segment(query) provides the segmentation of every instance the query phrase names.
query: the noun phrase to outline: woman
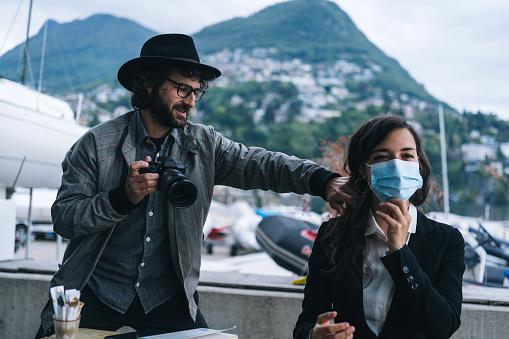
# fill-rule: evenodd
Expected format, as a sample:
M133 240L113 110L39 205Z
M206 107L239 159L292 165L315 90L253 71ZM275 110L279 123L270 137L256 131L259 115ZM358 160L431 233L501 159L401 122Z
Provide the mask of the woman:
M360 195L357 208L348 207L344 215L330 220L320 227L309 262L309 270L302 310L294 330L294 338L431 338L448 338L459 328L462 299L462 278L464 270L464 241L459 231L449 226L430 220L415 208L425 202L430 186L431 169L417 133L403 118L392 116L379 116L363 124L350 140L347 160L344 166ZM328 324L333 319L336 324Z

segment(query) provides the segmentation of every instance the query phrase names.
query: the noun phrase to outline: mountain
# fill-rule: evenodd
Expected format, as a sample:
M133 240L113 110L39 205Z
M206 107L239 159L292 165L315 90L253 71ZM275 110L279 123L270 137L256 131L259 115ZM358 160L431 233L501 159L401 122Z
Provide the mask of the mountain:
M118 68L127 60L139 56L140 46L150 37L157 33L129 20L99 13L84 20L77 20L67 23L60 24L52 20L48 21L45 60L43 75L43 91L51 93L74 91L97 85L105 81L110 82L115 80ZM21 73L20 56L23 52L24 44L20 44L0 58L0 75L6 78L17 81ZM38 33L29 40L30 63L34 79L38 82L44 31L44 26ZM29 69L27 69L27 84L31 78Z
M218 67L223 73L200 102L192 117L193 121L212 125L223 134L247 145L255 145L307 158L321 154L321 141L335 141L339 136L348 137L366 120L380 114L402 115L413 122L422 134L424 146L435 173L440 177L441 153L436 100L402 68L400 64L371 43L346 14L335 3L324 0L293 0L273 5L245 18L236 18L207 27L193 35L202 61ZM45 58L43 91L52 95L83 91L89 107L84 106L80 116L92 126L111 117L111 112L120 107L131 107L127 93L98 85L115 85L118 68L126 61L137 56L143 43L157 33L129 20L102 14L61 24L49 20ZM476 201L479 197L501 203L509 202L509 179L491 175L507 161L499 144L507 145L509 124L492 115L456 111L444 104L445 122L447 133L449 183L452 192L465 201ZM21 44L0 57L0 75L17 82L21 73L20 62L25 47ZM38 79L44 31L40 30L29 42L32 75L29 67L26 80ZM464 162L463 145L477 145L474 149L489 147L496 155L495 159L482 159L475 164ZM486 177L495 178L496 184L486 184ZM505 174L509 165L503 165ZM96 104L102 108L99 113Z
M405 93L429 102L437 101L401 67L397 61L387 56L367 39L347 15L333 2L322 0L293 0L273 5L246 18L237 18L207 27L193 36L201 56L226 49L265 47L276 47L278 51L277 57L284 59L298 58L309 63L331 63L340 59L352 62L362 67L377 65L382 69L372 84L386 91L390 89L398 93ZM101 83L114 81L119 66L125 61L138 56L141 45L150 37L157 33L129 20L115 17L110 15L101 14L92 16L84 20L76 20L69 23L59 24L53 21L48 22L47 42L45 59L43 88L45 92L56 93L83 90L97 85ZM12 80L18 80L21 72L20 61L24 45L20 45L0 57L0 75ZM35 82L39 77L39 72L43 39L43 29L29 41L31 66Z
M436 101L427 92L422 85L418 84L400 65L396 60L385 55L382 51L369 41L366 37L355 25L346 13L335 3L324 0L295 0L281 3L268 7L246 18L237 18L207 27L193 36L201 54L218 52L226 48L232 49L237 48L251 49L255 47L276 47L279 52L279 57L288 59L297 58L309 63L331 63L340 59L350 61L362 66L378 65L383 68L375 81L378 86L387 89L392 89L399 93L406 93L427 101Z

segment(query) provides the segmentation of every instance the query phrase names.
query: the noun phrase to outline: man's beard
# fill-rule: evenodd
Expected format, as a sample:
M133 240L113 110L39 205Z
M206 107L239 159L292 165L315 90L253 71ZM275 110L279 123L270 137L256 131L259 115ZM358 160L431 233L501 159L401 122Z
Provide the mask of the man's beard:
M183 118L179 115L175 114L174 111L177 110L183 112L189 113L191 109L188 105L182 102L175 104L170 108L167 104L162 98L158 91L152 91L148 108L149 108L151 115L156 122L161 125L166 127L173 128L182 128L186 125L187 117Z

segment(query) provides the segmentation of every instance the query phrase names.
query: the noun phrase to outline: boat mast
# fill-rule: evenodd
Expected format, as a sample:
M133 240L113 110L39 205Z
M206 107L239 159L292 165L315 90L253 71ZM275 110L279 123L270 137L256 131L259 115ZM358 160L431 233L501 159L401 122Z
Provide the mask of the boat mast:
M42 89L42 82L44 66L45 52L46 46L47 32L48 22L47 20L44 26L44 31L43 42L42 51L40 68L39 77L38 93L41 93Z
M444 202L444 211L447 215L450 211L449 200L449 190L447 168L446 146L445 133L444 113L442 104L439 104L438 108L440 132L441 148L442 175L443 180Z
M25 82L26 67L28 51L29 33L31 18L32 6L33 0L30 0L29 12L27 30L25 43L23 61L23 65L21 77L21 84L24 84Z

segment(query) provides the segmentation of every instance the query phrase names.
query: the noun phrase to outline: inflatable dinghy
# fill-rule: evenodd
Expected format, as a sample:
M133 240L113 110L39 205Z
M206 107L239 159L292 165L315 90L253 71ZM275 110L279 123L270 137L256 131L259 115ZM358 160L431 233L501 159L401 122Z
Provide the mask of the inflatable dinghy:
M286 216L276 215L265 217L259 224L256 230L256 238L261 247L278 265L299 275L307 275L308 271L308 261L319 226L313 223L301 220L294 219Z

